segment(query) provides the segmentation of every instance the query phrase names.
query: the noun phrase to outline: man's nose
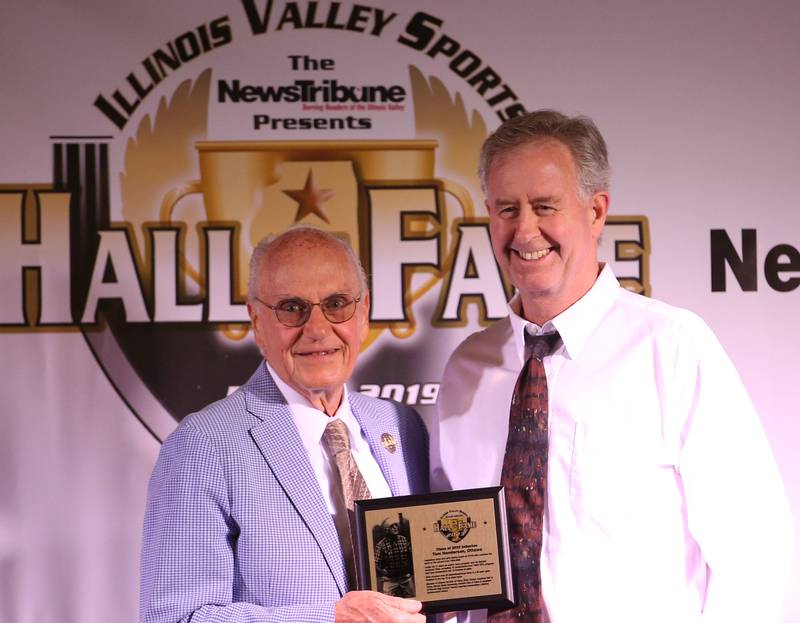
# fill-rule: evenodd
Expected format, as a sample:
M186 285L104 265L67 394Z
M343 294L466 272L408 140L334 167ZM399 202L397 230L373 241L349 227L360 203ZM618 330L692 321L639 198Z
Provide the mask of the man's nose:
M318 337L325 336L331 329L331 323L324 315L319 305L313 305L308 319L304 326L304 333L310 337Z
M541 232L539 226L539 217L534 210L527 206L521 210L517 220L517 225L515 233L515 238L520 241L525 241L540 236Z

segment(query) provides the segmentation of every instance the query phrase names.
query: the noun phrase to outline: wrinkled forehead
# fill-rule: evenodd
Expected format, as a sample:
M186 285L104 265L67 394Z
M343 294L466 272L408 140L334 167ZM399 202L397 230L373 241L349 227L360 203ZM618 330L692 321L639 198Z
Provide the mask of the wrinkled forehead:
M326 292L330 293L346 291L357 295L360 290L357 270L346 250L337 243L329 241L300 238L285 241L268 250L261 261L259 280L262 290L279 290L278 294L290 294L303 295L304 291L312 290L317 293Z
M485 191L487 199L491 201L506 198L505 194L509 192L513 194L520 190L519 186L528 187L546 195L548 191L547 186L568 184L577 188L579 180L578 170L573 155L567 146L560 140L549 138L530 141L501 154L492 164L488 174Z
M576 170L576 162L573 154L568 144L556 137L535 137L519 144L501 151L496 154L491 163L489 173L496 168L503 166L510 162L525 158L533 154L540 154L545 153L559 160L562 165L567 165L571 170Z

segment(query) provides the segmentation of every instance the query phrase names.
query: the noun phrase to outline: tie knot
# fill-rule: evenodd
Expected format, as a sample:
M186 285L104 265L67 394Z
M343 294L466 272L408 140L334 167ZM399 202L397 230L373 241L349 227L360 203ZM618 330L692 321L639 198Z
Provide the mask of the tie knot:
M348 430L346 424L340 419L332 419L326 426L323 436L323 440L326 445L329 452L333 457L341 453L350 451L350 443Z
M544 334L534 335L525 330L525 336L526 354L528 358L533 357L539 360L543 360L543 358L553 353L561 342L558 332L553 332Z

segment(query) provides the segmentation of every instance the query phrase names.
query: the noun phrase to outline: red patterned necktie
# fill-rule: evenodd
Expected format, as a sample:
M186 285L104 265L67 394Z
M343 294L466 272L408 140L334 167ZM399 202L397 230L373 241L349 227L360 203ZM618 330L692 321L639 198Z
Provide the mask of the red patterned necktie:
M541 593L540 559L543 534L543 519L547 490L548 440L548 391L543 359L554 351L561 341L557 332L534 336L525 331L527 360L516 382L510 410L509 430L502 472L501 483L505 488L508 514L512 566L517 583L517 607L489 616L490 622L520 621L540 623L544 620L544 606Z

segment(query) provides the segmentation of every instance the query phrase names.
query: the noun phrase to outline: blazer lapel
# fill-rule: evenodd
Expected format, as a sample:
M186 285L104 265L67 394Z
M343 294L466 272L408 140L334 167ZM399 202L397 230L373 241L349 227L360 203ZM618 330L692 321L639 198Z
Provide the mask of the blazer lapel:
M350 401L352 412L358 421L369 444L373 455L377 462L394 496L409 494L410 489L405 467L405 449L402 443L399 429L397 425L397 419L390 416L387 409L383 408L377 409L372 403L362 400L360 395L350 391ZM382 438L394 443L394 452L384 445Z
M251 429L251 435L280 485L316 540L342 595L347 591L346 572L337 532L323 497L316 477L291 414L283 398L263 365L259 368L263 373L254 375L245 387L248 410L262 421Z

